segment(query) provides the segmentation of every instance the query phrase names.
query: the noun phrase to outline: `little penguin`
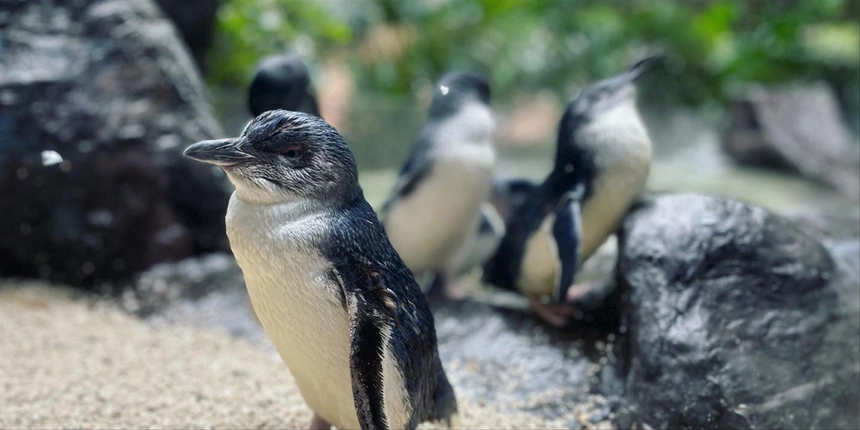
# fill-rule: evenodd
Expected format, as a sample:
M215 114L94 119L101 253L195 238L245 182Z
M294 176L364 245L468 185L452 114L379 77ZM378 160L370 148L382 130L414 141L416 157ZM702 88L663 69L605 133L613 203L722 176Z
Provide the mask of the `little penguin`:
M438 354L434 320L424 296L413 277L391 245L381 225L359 186L354 157L341 136L320 117L275 109L256 117L237 138L200 142L187 147L185 156L222 168L235 188L227 208L226 225L230 246L243 273L254 311L294 378L303 397L314 412L312 428L370 429L413 428L423 421L440 421L454 426L458 406Z
M642 191L649 172L652 152L650 138L637 110L635 80L654 62L654 57L649 57L618 76L597 82L580 93L567 107L560 122L554 168L545 180L531 192L506 224L506 233L496 253L485 266L484 278L488 283L510 290L516 290L533 299L549 298L552 303L564 303L578 268L613 232L629 206ZM531 300L537 307L541 300Z
M466 72L451 72L442 77L435 87L427 120L421 129L408 159L402 169L391 194L381 211L384 226L394 247L418 279L425 280L434 273L444 280L448 273L450 260L479 225L481 208L489 195L496 156L493 140L495 125L489 105L490 89L487 79L482 75Z
M493 180L489 199L481 204L478 225L466 239L463 245L447 263L447 273L457 276L465 273L477 266L484 264L495 252L505 233L505 223L509 220L514 208L519 207L528 195L528 193L537 186L528 180L520 178L499 178Z
M307 66L300 56L290 53L265 58L259 65L248 91L248 106L252 116L256 117L266 111L280 109L302 112L320 117L318 105L312 86Z
M489 200L482 203L479 216L479 224L469 235L459 250L446 262L445 273L454 276L464 275L474 268L483 265L495 252L505 233L505 224L515 209L524 202L530 191L537 186L528 180L519 178L500 178L493 181L491 194ZM433 276L429 290L441 292L444 287L440 285L442 281L438 276Z

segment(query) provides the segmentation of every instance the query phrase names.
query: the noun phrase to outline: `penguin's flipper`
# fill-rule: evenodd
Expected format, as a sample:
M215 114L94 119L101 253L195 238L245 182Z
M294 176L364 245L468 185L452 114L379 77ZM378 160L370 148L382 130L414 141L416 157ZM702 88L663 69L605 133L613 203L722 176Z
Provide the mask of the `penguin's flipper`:
M388 200L384 204L381 212L383 216L387 215L390 210L392 205L398 200L405 198L415 190L422 181L430 172L431 165L429 162L421 163L417 165L410 158L400 175Z
M553 225L552 234L557 247L560 268L553 291L552 300L555 304L563 302L569 289L573 284L578 265L580 242L582 230L581 211L581 187L564 195L556 211L556 217Z
M428 175L432 167L432 163L429 156L429 152L432 145L426 131L422 130L407 160L399 172L398 177L389 198L383 205L380 218L384 218L388 213L395 202L404 198L411 194Z
M350 327L350 363L353 397L361 430L380 429L387 429L383 391L383 353L390 334L389 318L380 307L369 301L361 294L354 292L348 294L347 303Z

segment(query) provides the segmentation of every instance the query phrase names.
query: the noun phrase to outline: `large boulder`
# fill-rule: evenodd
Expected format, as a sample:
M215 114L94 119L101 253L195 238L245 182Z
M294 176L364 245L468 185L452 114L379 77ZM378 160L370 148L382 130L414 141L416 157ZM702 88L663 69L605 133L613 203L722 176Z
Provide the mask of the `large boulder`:
M92 285L100 281L121 279L161 261L177 260L202 252L225 249L223 218L229 193L222 173L181 157L182 148L196 141L222 135L211 114L199 75L173 27L151 0L69 0L65 1L7 1L0 3L0 148L0 276L40 277L77 285ZM42 151L56 151L63 159L62 163L42 163Z
M624 292L626 379L626 400L616 423L625 428L855 428L860 424L857 410L860 394L860 282L853 272L857 266L843 251L838 265L823 245L787 220L758 207L724 199L691 195L669 195L653 198L631 213L620 232L619 288ZM859 253L857 247L847 246L847 252Z

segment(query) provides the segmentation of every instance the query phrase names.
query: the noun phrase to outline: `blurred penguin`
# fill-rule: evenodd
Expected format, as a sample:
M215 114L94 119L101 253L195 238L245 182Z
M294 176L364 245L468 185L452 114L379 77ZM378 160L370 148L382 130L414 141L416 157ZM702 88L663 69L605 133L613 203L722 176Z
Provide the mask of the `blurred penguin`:
M256 117L267 111L279 109L302 112L320 117L318 105L311 83L307 67L301 58L295 54L283 54L266 58L259 65L248 92L248 105L252 116Z
M623 74L592 84L570 102L560 122L554 169L540 186L533 190L507 223L506 232L497 252L485 267L484 279L490 283L506 289L517 290L528 297L540 315L557 326L562 324L559 319L553 318L551 306L565 303L579 266L612 234L630 205L643 189L650 169L651 155L651 141L636 107L636 89L634 83L653 62L652 57L636 64Z
M492 139L495 125L489 105L490 91L487 79L477 73L453 72L444 76L436 85L427 120L421 130L409 158L403 167L391 195L382 210L382 218L387 233L394 247L417 278L422 280L422 289L428 290L432 274L437 275L446 295L454 295L449 280L452 258L464 245L481 223L481 209L490 194L496 154Z
M517 208L524 203L529 194L537 185L528 180L517 178L501 178L493 181L492 191L489 200L481 205L480 216L478 225L464 242L460 249L446 263L444 272L453 277L458 277L466 274L476 267L481 266L495 253L505 233L505 225ZM441 292L443 288L441 277L434 274L429 284L429 292Z

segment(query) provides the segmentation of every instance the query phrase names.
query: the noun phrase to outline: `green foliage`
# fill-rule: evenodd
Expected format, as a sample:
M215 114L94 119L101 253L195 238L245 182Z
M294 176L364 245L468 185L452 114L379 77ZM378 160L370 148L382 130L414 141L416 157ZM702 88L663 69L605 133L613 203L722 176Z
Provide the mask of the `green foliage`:
M298 43L309 45L308 49L324 52L351 40L352 36L351 28L345 23L332 17L326 9L313 2L302 0L225 0L220 6L217 17L217 28L213 47L210 53L210 66L208 72L209 81L221 84L234 84L243 85L247 83L257 62L267 55L281 52Z
M219 18L211 79L215 82L244 83L259 58L299 44L312 45L307 54L323 59L336 54L352 66L363 88L402 95L452 69L471 69L489 74L496 95L546 88L565 96L586 82L616 73L647 53L665 53L667 66L661 78L679 99L692 103L723 99L737 82L782 82L796 79L827 78L837 86L856 88L860 45L856 0L790 0L786 1L740 0L436 0L411 1L383 0L328 0L328 7L302 0L225 0Z

